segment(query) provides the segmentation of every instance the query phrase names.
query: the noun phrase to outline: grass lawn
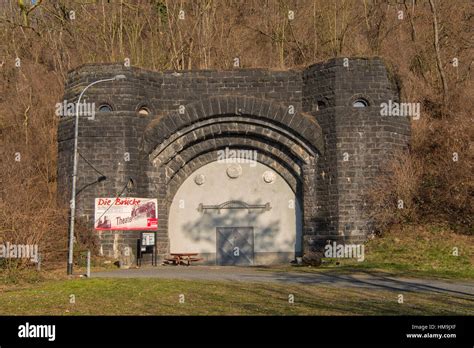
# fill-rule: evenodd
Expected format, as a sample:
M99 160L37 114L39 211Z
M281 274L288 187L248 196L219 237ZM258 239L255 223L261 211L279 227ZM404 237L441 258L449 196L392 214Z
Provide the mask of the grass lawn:
M365 259L362 263L354 259L326 259L324 264L319 268L289 266L277 267L281 270L290 270L304 272L329 272L351 273L357 271L365 271L371 273L383 273L394 276L445 279L474 280L474 237L456 234L440 226L426 226L420 227L406 226L400 229L392 231L367 242L365 249ZM456 247L458 256L452 255ZM269 269L275 270L274 266Z
M13 272L0 274L0 315L303 315L474 315L474 301L443 294L362 289L315 285L208 281L195 281L152 279L65 279L64 267L55 271L29 272ZM474 238L455 234L443 228L434 226L422 227L405 226L398 231L387 233L381 238L376 238L368 242L365 249L365 261L361 262L346 259L332 260L318 268L286 266L274 267L261 267L262 270L288 270L302 272L335 272L348 273L356 271L379 272L394 276L470 280L474 279ZM405 303L398 303L398 296L402 292ZM75 295L75 304L70 304L70 295ZM294 303L289 303L289 294L294 295ZM184 303L179 302L180 294L184 295ZM459 256L452 255L455 247Z
M263 283L254 283L162 280L158 279L93 279L55 280L42 281L36 284L27 284L5 287L0 292L0 315L457 315L474 314L474 301L438 294L403 292L404 304L398 303L398 292L309 285L287 285ZM294 304L289 303L289 294L294 295ZM75 295L75 304L70 304L70 295ZM180 295L184 295L184 303L180 303Z

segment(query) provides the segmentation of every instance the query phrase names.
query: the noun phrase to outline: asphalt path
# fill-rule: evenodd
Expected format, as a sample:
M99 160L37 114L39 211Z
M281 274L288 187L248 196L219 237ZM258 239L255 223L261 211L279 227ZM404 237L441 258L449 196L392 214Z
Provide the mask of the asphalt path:
M474 300L474 281L441 280L395 277L378 273L361 272L346 274L338 272L324 271L306 272L273 270L269 268L252 267L212 266L160 266L156 267L146 267L138 269L122 269L92 273L90 277L99 278L152 278L186 280L217 281L242 282L265 282L285 284L290 283L313 285L322 285L342 287L354 287L383 290L414 292L422 291L449 294Z

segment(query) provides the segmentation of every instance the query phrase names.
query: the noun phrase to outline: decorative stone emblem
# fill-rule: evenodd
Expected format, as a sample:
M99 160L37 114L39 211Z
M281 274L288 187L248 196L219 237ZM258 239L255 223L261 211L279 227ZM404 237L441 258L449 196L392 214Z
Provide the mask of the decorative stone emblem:
M265 171L263 174L263 180L267 183L273 183L275 181L276 177L275 173L272 171Z
M229 178L234 179L239 177L242 173L242 168L241 166L237 164L232 164L234 165L230 165L227 169L226 172Z
M205 175L201 174L197 174L194 178L194 182L198 185L200 185L204 184L205 180Z

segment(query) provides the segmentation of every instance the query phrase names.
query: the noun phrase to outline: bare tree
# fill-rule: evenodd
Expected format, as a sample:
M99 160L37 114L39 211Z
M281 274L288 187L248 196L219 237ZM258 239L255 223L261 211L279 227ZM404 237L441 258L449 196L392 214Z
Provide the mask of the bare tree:
M445 106L447 106L448 98L448 87L441 59L441 55L439 43L439 33L437 13L435 5L433 0L429 0L432 16L433 29L434 33L433 44L435 51L437 67L438 71L441 81L443 97L443 102Z

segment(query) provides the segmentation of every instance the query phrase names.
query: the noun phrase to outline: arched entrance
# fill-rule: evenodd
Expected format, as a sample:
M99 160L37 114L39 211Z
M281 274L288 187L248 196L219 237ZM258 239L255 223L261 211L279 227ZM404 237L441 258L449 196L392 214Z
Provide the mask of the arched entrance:
M281 263L286 263L301 255L302 245L301 214L300 205L296 195L283 177L267 166L257 161L242 163L247 159L230 159L208 163L191 174L180 186L170 206L169 221L170 253L199 253L208 263L222 265L243 265ZM258 154L255 152L246 152L246 154Z
M257 98L220 96L186 105L183 113L175 112L151 122L144 135L144 151L148 153L151 165L148 176L156 191L160 219L157 239L161 246L160 253L196 248L210 260L226 263L223 259L219 261L219 248L224 254L234 240L244 239L250 242L254 235L253 251L262 250L262 254L249 259L248 263L267 263L285 261L296 253L304 252L306 240L316 233L315 226L317 210L316 197L316 164L323 144L321 129L312 116L302 113L292 112L294 108ZM281 214L283 208L274 199L270 210L258 213L269 200L265 184L261 181L265 172L281 184L281 196L275 191L275 198L282 198L287 206L294 200L293 217L279 220L281 233L276 233L277 229L271 228L273 209ZM257 162L252 170L239 162L241 169L228 169L228 163L217 163L221 153L229 150L244 151L256 154ZM199 173L210 179L220 178L220 182L197 185L195 179ZM239 190L237 184L239 176L232 178L232 171L240 172L241 178L250 181ZM199 189L212 186L213 197L198 196ZM210 219L209 213L221 210L221 215ZM181 199L185 209L186 214L180 214L179 207ZM198 240L202 234L209 239L208 243ZM269 238L262 238L265 230ZM183 219L187 222L184 226L179 221ZM253 187L256 192L245 191ZM262 247L267 242L268 250Z

